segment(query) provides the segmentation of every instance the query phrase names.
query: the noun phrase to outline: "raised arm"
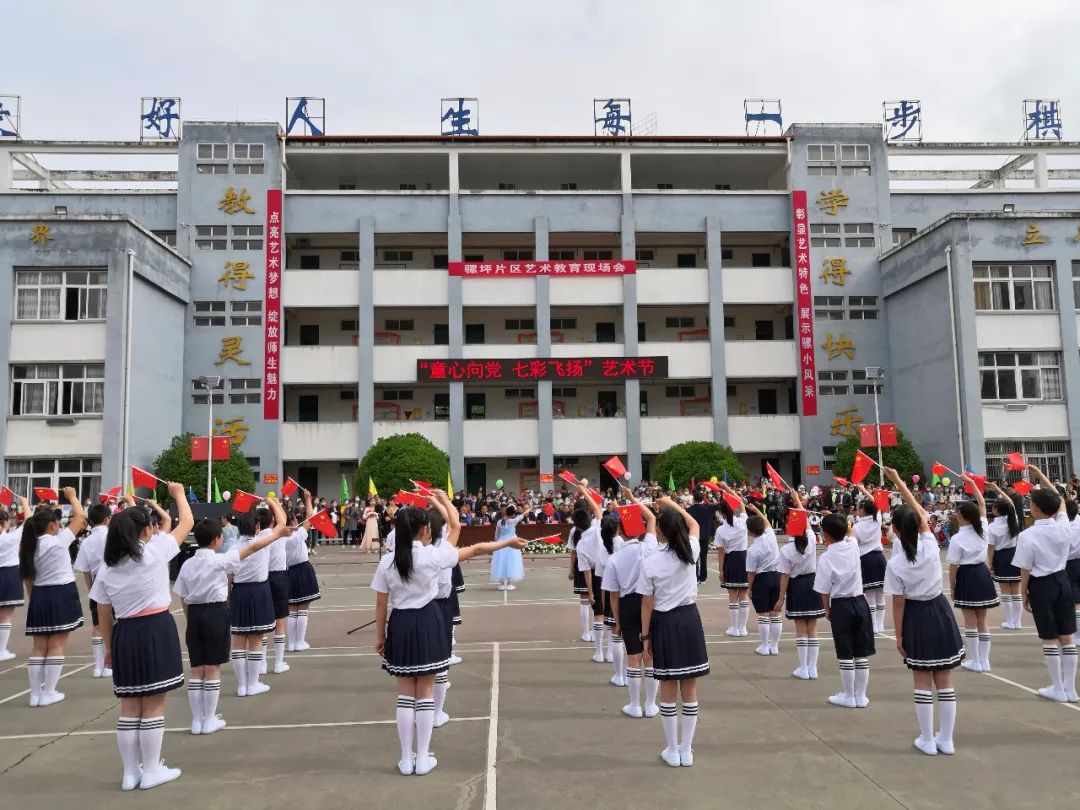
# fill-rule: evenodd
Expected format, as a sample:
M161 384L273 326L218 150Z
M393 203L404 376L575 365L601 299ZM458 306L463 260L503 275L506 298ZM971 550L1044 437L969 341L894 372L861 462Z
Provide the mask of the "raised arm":
M62 490L72 509L67 528L71 531L73 535L78 535L86 525L86 516L77 494L76 490L72 487L66 487Z
M578 489L587 503L595 519L601 519L603 515L601 507L591 496L590 490L582 484L578 483Z
M461 526L459 512L445 491L437 489L433 491L433 502L437 508L441 507L441 511L447 523L448 531L447 541L453 546L457 546L459 539Z
M625 486L620 486L632 504L636 504L642 513L646 528L646 533L655 535L656 531L656 514L645 504L644 504L636 497L631 489Z
M793 487L789 490L792 497L794 505L796 509L800 510L804 509L801 497L796 489Z
M689 536L699 537L700 527L696 521L683 507L670 497L665 496L657 501L658 505L676 510L683 518L686 522Z
M308 525L311 518L315 513L310 492L306 488L303 492L303 498L306 516L303 524Z
M1057 494L1057 489L1043 472L1034 464L1027 465L1028 470L1038 478L1042 488L1049 490ZM1065 510L1065 498L1062 497L1057 515L1063 514Z
M156 500L148 499L143 499L145 503L159 515L159 530L163 533L167 534L171 532L172 524L172 519L168 512L165 511ZM178 509L180 501L184 499L182 491L180 495L180 500L176 500ZM169 496L173 495L172 490Z
M894 483L901 495L905 503L913 509L920 518L920 533L929 531L928 524L928 515L911 492L897 470L894 468L886 467L884 470L885 475Z
M873 500L871 493L860 483L855 485L857 489L864 499Z
M30 519L28 518L32 516L32 511L28 499L19 495L18 499L20 507L19 516L24 520Z
M975 495L975 498L981 515L985 522L987 517L986 504L984 496L976 484L974 478L966 474L960 476L965 483L969 484Z
M236 549L239 560L244 560L249 556L263 549L291 533L286 521L286 516L283 508L275 498L269 496L266 500L275 518L275 527L271 532Z
M773 528L765 513L756 506L752 502L748 502L746 507L750 509L764 521L766 530L772 529Z
M188 500L185 496L184 487L181 483L169 482L168 487L169 494L177 505L178 512L177 523L172 529L171 534L178 544L182 544L191 532L194 525L194 520ZM168 532L168 528L162 530ZM171 526L171 517L169 520Z
M738 499L739 503L738 508L733 510L735 514L745 514L745 505L747 501L743 498L726 482L719 482L718 485L724 490L728 492Z

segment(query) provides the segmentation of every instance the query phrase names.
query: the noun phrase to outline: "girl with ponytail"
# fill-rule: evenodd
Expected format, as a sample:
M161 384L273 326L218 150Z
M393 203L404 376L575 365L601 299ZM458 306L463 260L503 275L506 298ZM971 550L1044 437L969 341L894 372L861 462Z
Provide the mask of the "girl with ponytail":
M19 508L10 513L0 508L0 663L15 658L15 654L8 650L8 642L11 631L11 621L16 608L24 604L24 592L23 583L19 573L19 552L21 539L25 522L16 527L20 517L27 518L32 514L26 498L19 496Z
M804 534L792 537L781 549L778 569L781 575L780 594L774 609L777 613L783 604L786 617L794 622L796 633L796 647L798 666L792 674L797 679L810 680L819 678L817 668L820 646L817 629L818 620L826 615L821 596L813 587L817 564L816 538L808 522ZM791 494L795 509L804 509L799 492L793 488Z
M576 557L579 570L583 575L588 594L592 597L592 638L595 645L595 653L591 660L596 663L605 663L604 646L605 611L601 580L607 554L601 535L601 521L603 514L599 504L595 502L586 486L577 484L583 500L591 515L590 527L576 543Z
M1023 598L1020 592L1021 570L1012 563L1020 530L1020 522L1011 499L997 484L987 483L997 496L991 508L994 517L986 528L988 547L988 563L993 573L993 579L999 584L1005 617L1001 627L1005 629L1017 630L1022 628Z
M574 594L579 598L579 614L582 630L581 641L593 644L594 638L592 627L591 598L590 584L586 580L585 573L579 566L577 549L580 544L591 542L592 533L599 531L598 527L594 525L593 517L588 505L592 499L587 495L575 503L571 518L573 526L567 544L570 555L571 570L568 578L572 581Z
M946 559L954 606L961 609L963 615L965 644L968 654L962 665L967 670L978 672L990 672L989 656L991 641L987 618L987 610L1000 604L987 561L988 547L985 528L987 515L984 497L970 476L964 475L962 479L975 494L976 502L964 500L957 504L956 515L958 530L951 539Z

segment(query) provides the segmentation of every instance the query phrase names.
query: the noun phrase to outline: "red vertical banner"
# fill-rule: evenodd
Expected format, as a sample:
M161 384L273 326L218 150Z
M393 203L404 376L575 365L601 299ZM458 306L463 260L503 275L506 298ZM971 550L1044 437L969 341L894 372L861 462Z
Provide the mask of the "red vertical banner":
M803 416L817 416L817 404L816 369L810 263L810 241L808 223L807 194L805 190L792 190L793 228L792 243L795 268L795 302L802 410Z
M279 420L281 320L281 276L283 269L283 253L282 190L270 188L267 192L266 213L266 263L264 317L264 367L263 390L264 420Z

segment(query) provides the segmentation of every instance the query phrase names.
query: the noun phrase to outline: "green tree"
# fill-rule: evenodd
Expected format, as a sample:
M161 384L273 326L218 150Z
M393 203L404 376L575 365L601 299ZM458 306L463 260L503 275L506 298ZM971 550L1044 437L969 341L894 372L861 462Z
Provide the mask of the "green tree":
M187 433L173 437L169 446L156 459L153 466L154 474L164 481L176 481L185 485L185 493L190 486L201 502L212 502L212 492L208 495L206 491L207 462L191 460L190 443L194 434ZM230 459L213 462L212 475L218 482L220 490L234 492L238 489L254 493L256 482L250 466L236 444L230 444ZM169 501L165 485L157 484L156 498L162 503Z
M410 479L426 481L439 488L445 487L449 471L448 456L420 434L412 433L383 438L376 442L362 458L353 478L353 492L363 498L367 495L369 478L373 481L381 496L388 497L400 489L412 490Z
M897 469L903 479L910 482L913 475L918 474L925 478L923 462L916 452L911 442L899 429L897 435L897 445L883 448L883 461L885 465ZM859 436L855 435L847 438L836 447L833 466L833 474L849 479L853 469L856 452L861 449ZM875 468L868 475L866 480L875 484L880 480L879 471ZM863 449L875 462L877 458L876 446Z
M733 482L746 480L746 473L734 451L729 447L707 441L690 441L675 445L659 455L654 462L651 477L665 487L671 475L677 487L689 486L691 478L697 481L709 480L713 475L722 481L726 473L727 480Z

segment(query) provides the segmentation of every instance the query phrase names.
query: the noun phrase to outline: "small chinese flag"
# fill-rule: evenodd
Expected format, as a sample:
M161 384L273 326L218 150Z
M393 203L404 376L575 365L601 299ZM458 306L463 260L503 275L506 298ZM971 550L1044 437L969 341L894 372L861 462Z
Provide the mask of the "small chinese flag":
M1013 483L1013 487L1022 497L1026 497L1031 492L1034 487L1034 485L1028 481L1024 480L1019 480Z
M1006 471L1023 471L1026 466L1023 457L1021 453L1010 453L1006 455L1006 463L1005 467Z
M291 477L288 477L280 489L282 496L286 497L290 497L298 490L299 486Z
M603 498L599 493L594 490L590 488L588 491L590 496L595 503L602 506L603 502Z
M787 490L788 488L785 481L773 467L768 463L766 463L766 471L774 486L779 489Z
M427 501L423 496L399 490L393 498L393 502L402 505L413 506L422 509L426 509L428 505Z
M332 520L329 515L327 510L322 510L311 517L309 520L311 526L320 533L329 537L337 537L337 531Z
M545 502L542 506L543 511L548 517L552 517L555 511L554 507L550 502Z
M430 490L431 484L428 482L421 480L413 480L412 483L421 489Z
M985 493L987 481L987 477L983 475L971 474L968 476L973 479L977 488L978 488L979 493ZM975 491L970 484L965 482L964 487L964 491L969 494L974 495Z
M620 482L624 480L624 476L626 469L618 456L613 456L602 465L616 480Z
M56 490L49 488L34 488L33 492L36 498L41 501L58 501L59 499Z
M573 486L577 486L578 480L574 474L569 471L564 470L558 474L560 479Z
M729 492L724 491L722 496L725 501L732 510L733 512L737 512L743 505L739 497Z
M232 500L232 508L238 512L248 512L256 504L259 499L254 495L240 490L236 490L233 495Z
M137 488L142 487L153 489L155 488L159 479L154 475L134 466L131 469L133 486Z
M802 535L805 533L808 523L808 511L801 509L790 509L787 514L787 521L785 529L785 533L791 537Z
M944 465L938 462L934 462L932 465L932 474L935 476L940 476L944 475L947 469Z
M834 479L839 485L844 487L849 486L849 482L846 478L839 476L834 476Z
M625 537L638 537L644 533L646 528L639 506L635 504L617 507Z
M884 489L876 489L873 494L874 503L876 508L879 512L887 512L890 508L890 500L888 491Z
M0 485L0 505L5 506L10 506L13 504L15 495L11 489L4 485Z
M874 465L874 461L867 455L861 451L857 451L852 473L851 476L851 481L856 484L861 484L868 474Z
M99 503L104 504L108 503L112 501L116 500L116 497L108 493L99 493Z
M712 491L718 492L722 490L718 485L710 481L701 481L700 486Z
M563 537L559 534L555 534L553 535L545 536L537 538L537 541L540 542L551 545L555 545L563 542Z

